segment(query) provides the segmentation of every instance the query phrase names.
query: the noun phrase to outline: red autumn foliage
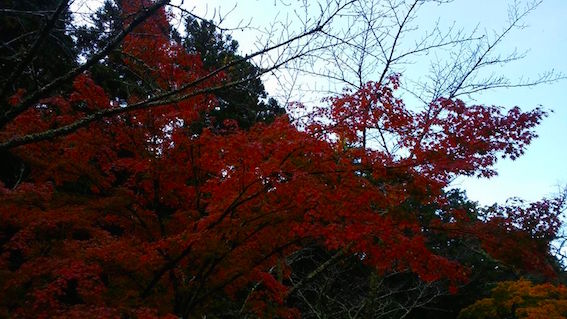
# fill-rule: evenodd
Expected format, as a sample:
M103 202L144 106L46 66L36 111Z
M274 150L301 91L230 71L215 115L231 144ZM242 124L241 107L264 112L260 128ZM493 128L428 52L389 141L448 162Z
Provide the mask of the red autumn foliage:
M504 210L505 216L472 221L455 217L448 223L437 218L430 224L422 223L419 210L404 204L411 200L423 204L444 204L443 190L456 175L493 176L492 166L499 156L517 158L535 136L533 129L545 114L541 109L522 113L517 107L505 113L499 107L467 106L460 100L438 99L424 112L411 111L396 95L398 75L383 83L369 83L360 90L329 99L329 105L315 112L306 130L301 130L285 116L269 124L258 124L246 132L235 127L221 133L206 129L196 135L187 127L216 104L213 96L199 95L177 102L106 118L67 136L16 148L10 151L32 168L24 180L13 187L1 187L0 225L2 249L0 258L1 314L17 317L129 317L148 318L178 315L188 317L206 313L214 304L213 296L220 292L234 298L249 291L245 310L263 316L298 317L297 312L284 306L290 282L276 276L272 270L278 264L284 277L289 271L284 258L307 243L318 242L330 250L344 249L346 253L364 255L364 261L379 271L412 270L425 281L448 280L454 286L466 281L467 269L428 248L426 230L435 229L454 235L476 236L497 259L508 254L501 238L519 233L528 242L547 244L558 226L554 207L536 206L525 209ZM207 74L198 55L190 54L169 39L167 13L161 11L123 42L125 66L151 79L163 90L181 87ZM66 125L94 111L118 106L86 72L76 78L70 94L53 95L16 118L0 132L2 140ZM376 129L393 141L388 148L361 147L363 130ZM525 262L545 259L545 252L534 250L506 261L526 266ZM200 82L202 89L222 83L223 74ZM546 266L544 262L527 265L539 269ZM144 97L131 96L128 104Z

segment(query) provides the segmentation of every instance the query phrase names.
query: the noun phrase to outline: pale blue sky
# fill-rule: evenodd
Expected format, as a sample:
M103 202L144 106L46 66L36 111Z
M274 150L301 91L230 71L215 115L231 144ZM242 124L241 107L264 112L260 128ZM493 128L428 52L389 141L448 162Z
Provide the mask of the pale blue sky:
M489 179L459 178L453 185L466 189L470 198L484 204L505 201L508 197L516 196L529 200L536 200L544 196L552 195L559 190L559 186L567 184L567 80L530 88L504 89L487 92L475 96L475 103L489 104L510 107L518 105L524 109L530 109L537 106L554 110L543 122L537 131L540 136L529 147L525 155L515 161L503 160L496 165L499 176ZM523 21L528 28L510 34L499 46L499 51L505 53L516 49L520 51L529 50L527 58L493 70L498 73L506 74L513 80L522 77L534 77L543 72L553 69L559 72L567 73L567 0L544 0L542 4ZM466 30L474 28L478 24L482 32L501 31L507 17L507 9L511 1L499 0L456 0L444 6L432 5L423 7L418 15L418 24L426 26L439 18L442 25L449 25L454 22ZM286 14L277 11L285 8L279 0L201 1L192 2L198 12L203 13L206 7L209 14L215 9L221 8L221 12L226 13L237 3L236 7L226 21L227 25L234 24L240 19L246 20L251 17L254 25L266 25L277 17L282 20ZM253 51L254 37L246 32L233 35L241 44L241 48L244 53ZM425 72L428 67L419 65L408 66L412 72ZM301 1L287 0L288 4L295 5ZM267 85L270 90L277 90L277 86Z
M500 175L489 180L463 179L459 185L467 190L469 197L489 205L495 201L503 201L510 196L517 196L530 200L534 200L557 192L559 185L567 185L567 81L563 80L552 84L546 84L532 88L507 89L487 92L478 97L478 101L482 103L509 106L516 105L526 109L540 105L554 111L541 125L537 131L540 136L528 148L526 154L515 161L507 160L502 161L496 166ZM520 49L529 51L526 58L502 68L502 72L515 76L530 76L553 69L567 74L567 0L545 0L526 20L527 28L513 34L502 43L501 49L506 50ZM447 8L452 12L449 19L473 25L478 22L486 28L498 30L499 20L506 11L505 1L456 1Z

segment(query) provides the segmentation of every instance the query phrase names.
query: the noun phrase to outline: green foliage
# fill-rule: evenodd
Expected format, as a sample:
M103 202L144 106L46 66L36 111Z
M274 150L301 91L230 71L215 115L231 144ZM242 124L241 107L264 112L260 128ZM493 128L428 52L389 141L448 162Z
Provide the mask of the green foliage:
M40 88L54 78L64 74L76 65L78 52L67 28L71 20L71 14L67 7L59 16L48 36L41 37L41 31L61 1L55 0L32 1L26 0L0 0L0 8L8 8L13 11L0 14L0 24L2 28L0 34L0 73L2 77L0 81L1 86L8 85L8 92L2 92L6 97L15 93L17 89L31 91ZM21 75L12 84L4 82L25 57L27 52L39 38L42 38L39 49L42 53L35 55L30 63L25 66Z
M272 122L276 116L286 113L274 98L268 98L263 84L258 75L260 70L249 61L243 61L225 71L229 81L240 83L237 85L225 88L216 92L217 104L209 115L216 128L223 128L225 120L235 120L239 127L246 129L259 122ZM223 35L212 22L198 20L189 16L186 21L186 35L183 39L184 45L189 52L199 54L203 61L204 67L213 70L220 68L235 61L241 60L243 57L238 54L238 42L229 35Z

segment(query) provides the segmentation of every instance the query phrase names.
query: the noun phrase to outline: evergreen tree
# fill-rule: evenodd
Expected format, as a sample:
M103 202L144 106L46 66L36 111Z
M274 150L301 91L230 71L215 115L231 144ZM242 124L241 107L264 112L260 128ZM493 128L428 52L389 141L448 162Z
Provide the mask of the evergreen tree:
M261 71L249 61L244 61L228 69L227 74L229 81L240 81L245 82L233 87L227 87L215 93L218 104L210 113L215 127L219 128L223 127L223 122L228 119L235 120L241 128L249 128L257 122L271 122L277 116L285 113L285 109L279 105L275 99L269 98L262 82L258 75ZM238 42L229 35L225 35L217 29L213 23L208 21L200 21L189 16L186 21L186 35L184 39L184 45L189 52L196 53L200 55L206 68L213 70L224 66L229 63L242 58L238 53ZM248 78L252 80L243 81Z
M69 29L72 18L68 7L64 6L60 12L55 12L62 2L58 0L0 0L0 7L8 10L0 14L0 24L2 28L0 35L0 72L3 76L0 80L2 98L10 96L16 92L16 88L27 91L31 91L41 87L53 79L65 73L76 65L78 53L74 45ZM49 23L53 18L53 24Z

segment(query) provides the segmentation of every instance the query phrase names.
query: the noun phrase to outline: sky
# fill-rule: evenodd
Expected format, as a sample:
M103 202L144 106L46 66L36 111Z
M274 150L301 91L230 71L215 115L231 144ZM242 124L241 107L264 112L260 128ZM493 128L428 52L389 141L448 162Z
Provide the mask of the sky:
M518 106L528 109L538 106L555 111L545 119L537 130L539 136L528 148L525 155L515 161L507 160L500 161L496 167L499 175L489 180L481 179L462 179L455 182L468 191L469 197L484 204L504 201L508 198L514 196L533 201L545 196L551 196L559 191L560 187L567 185L567 81L563 80L552 84L544 84L537 87L501 90L487 92L478 98L482 103L506 106ZM516 76L530 76L553 69L567 74L567 0L544 0L541 5L525 20L526 28L512 35L502 43L501 50L529 50L525 58L506 67L501 71ZM497 29L500 18L506 12L505 1L455 1L449 9L452 19L472 25L479 23L487 28ZM495 7L495 2L500 2L501 6Z
M453 182L453 186L465 189L470 199L486 205L505 202L507 198L516 196L529 201L533 201L556 194L567 184L567 80L561 80L554 83L527 88L501 89L485 92L474 97L472 103L476 103L509 107L518 106L525 110L540 107L553 111L542 123L537 130L539 137L533 141L523 156L516 160L500 160L495 167L499 175L490 179L459 178ZM516 50L527 53L525 58L495 69L497 73L502 73L513 79L537 78L538 74L552 70L567 74L567 0L544 0L524 21L524 28L509 35L497 48L504 53ZM416 24L426 26L438 20L441 26L454 24L470 31L478 25L481 32L489 33L498 32L504 27L511 1L499 0L456 0L449 4L424 6L418 14ZM192 1L190 7L194 12L209 16L214 12L229 13L225 21L226 25L234 25L243 20L246 24L251 18L253 25L261 26L268 24L275 19L285 19L288 8L301 2L297 0L246 0L232 1L199 0ZM240 42L242 53L253 52L254 37L244 31L233 35ZM412 72L426 71L426 66L412 65ZM266 87L273 95L277 89L277 85L270 84Z

